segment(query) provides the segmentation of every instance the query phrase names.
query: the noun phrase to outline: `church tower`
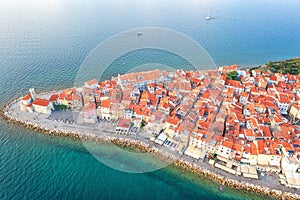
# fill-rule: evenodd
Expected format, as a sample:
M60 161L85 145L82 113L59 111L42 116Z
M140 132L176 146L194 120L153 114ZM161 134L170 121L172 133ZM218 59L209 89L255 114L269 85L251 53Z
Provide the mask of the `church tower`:
M29 91L31 95L33 101L35 101L37 97L36 93L35 92L34 88L30 88Z

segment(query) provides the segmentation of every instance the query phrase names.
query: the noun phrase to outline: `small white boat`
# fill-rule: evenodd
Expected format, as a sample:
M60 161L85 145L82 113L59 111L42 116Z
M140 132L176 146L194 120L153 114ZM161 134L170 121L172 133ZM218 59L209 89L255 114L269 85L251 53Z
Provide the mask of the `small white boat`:
M211 16L210 12L209 10L205 17L205 20L211 20L215 18Z
M210 16L206 16L205 18L206 20L210 20L214 19L214 18Z

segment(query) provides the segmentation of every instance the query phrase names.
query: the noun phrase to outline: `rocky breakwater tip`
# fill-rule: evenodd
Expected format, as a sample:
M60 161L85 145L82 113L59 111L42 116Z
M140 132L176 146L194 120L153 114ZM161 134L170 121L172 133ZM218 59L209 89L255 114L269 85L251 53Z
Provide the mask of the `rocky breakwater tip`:
M78 139L79 137L77 133L67 131L63 130L56 130L50 129L37 123L31 122L27 120L23 120L16 118L12 117L9 113L10 105L18 102L18 99L15 99L5 104L1 110L0 115L8 122L14 124L20 125L30 130L41 132L41 133L53 136L60 136L69 137L74 139Z

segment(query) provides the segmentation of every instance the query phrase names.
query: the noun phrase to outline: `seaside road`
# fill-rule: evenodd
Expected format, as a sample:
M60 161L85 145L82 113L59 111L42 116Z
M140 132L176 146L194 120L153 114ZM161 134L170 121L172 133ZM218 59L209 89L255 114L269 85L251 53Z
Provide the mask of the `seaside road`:
M147 134L140 133L136 136L132 135L119 135L115 134L115 128L116 124L113 124L109 122L102 122L95 124L91 124L87 126L83 125L76 124L72 124L61 122L54 121L47 119L50 115L41 114L37 113L21 112L19 106L19 102L17 101L10 104L6 109L6 114L14 118L23 122L30 122L35 124L46 129L55 130L65 132L71 132L80 135L84 135L93 137L112 138L119 138L137 141L141 143L145 144L156 149L156 151L165 156L170 158L183 160L189 163L191 163L197 167L206 169L228 178L241 182L241 181L252 184L259 185L287 192L300 194L300 190L286 187L279 184L277 177L269 176L264 177L260 180L249 179L239 176L234 175L213 167L206 162L196 160L192 158L185 155L182 155L163 146L161 146L149 140L149 135Z

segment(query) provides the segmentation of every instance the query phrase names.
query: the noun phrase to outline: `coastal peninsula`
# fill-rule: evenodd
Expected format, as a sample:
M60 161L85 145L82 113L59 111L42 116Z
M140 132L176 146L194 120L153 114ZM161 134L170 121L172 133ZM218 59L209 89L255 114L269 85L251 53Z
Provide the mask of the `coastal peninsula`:
M300 146L299 138L300 134L300 74L273 72L266 67L248 70L238 69L238 65L223 66L216 70L200 71L190 71L178 70L171 72L156 70L119 75L109 80L100 82L95 79L85 82L82 87L71 88L60 91L55 91L36 94L33 88L29 89L29 93L7 104L3 111L4 118L50 134L64 135L84 139L99 139L134 146L143 149L148 152L156 152L165 157L173 160L176 164L211 178L225 185L238 189L243 189L277 197L295 199L299 198L300 178L299 168Z

